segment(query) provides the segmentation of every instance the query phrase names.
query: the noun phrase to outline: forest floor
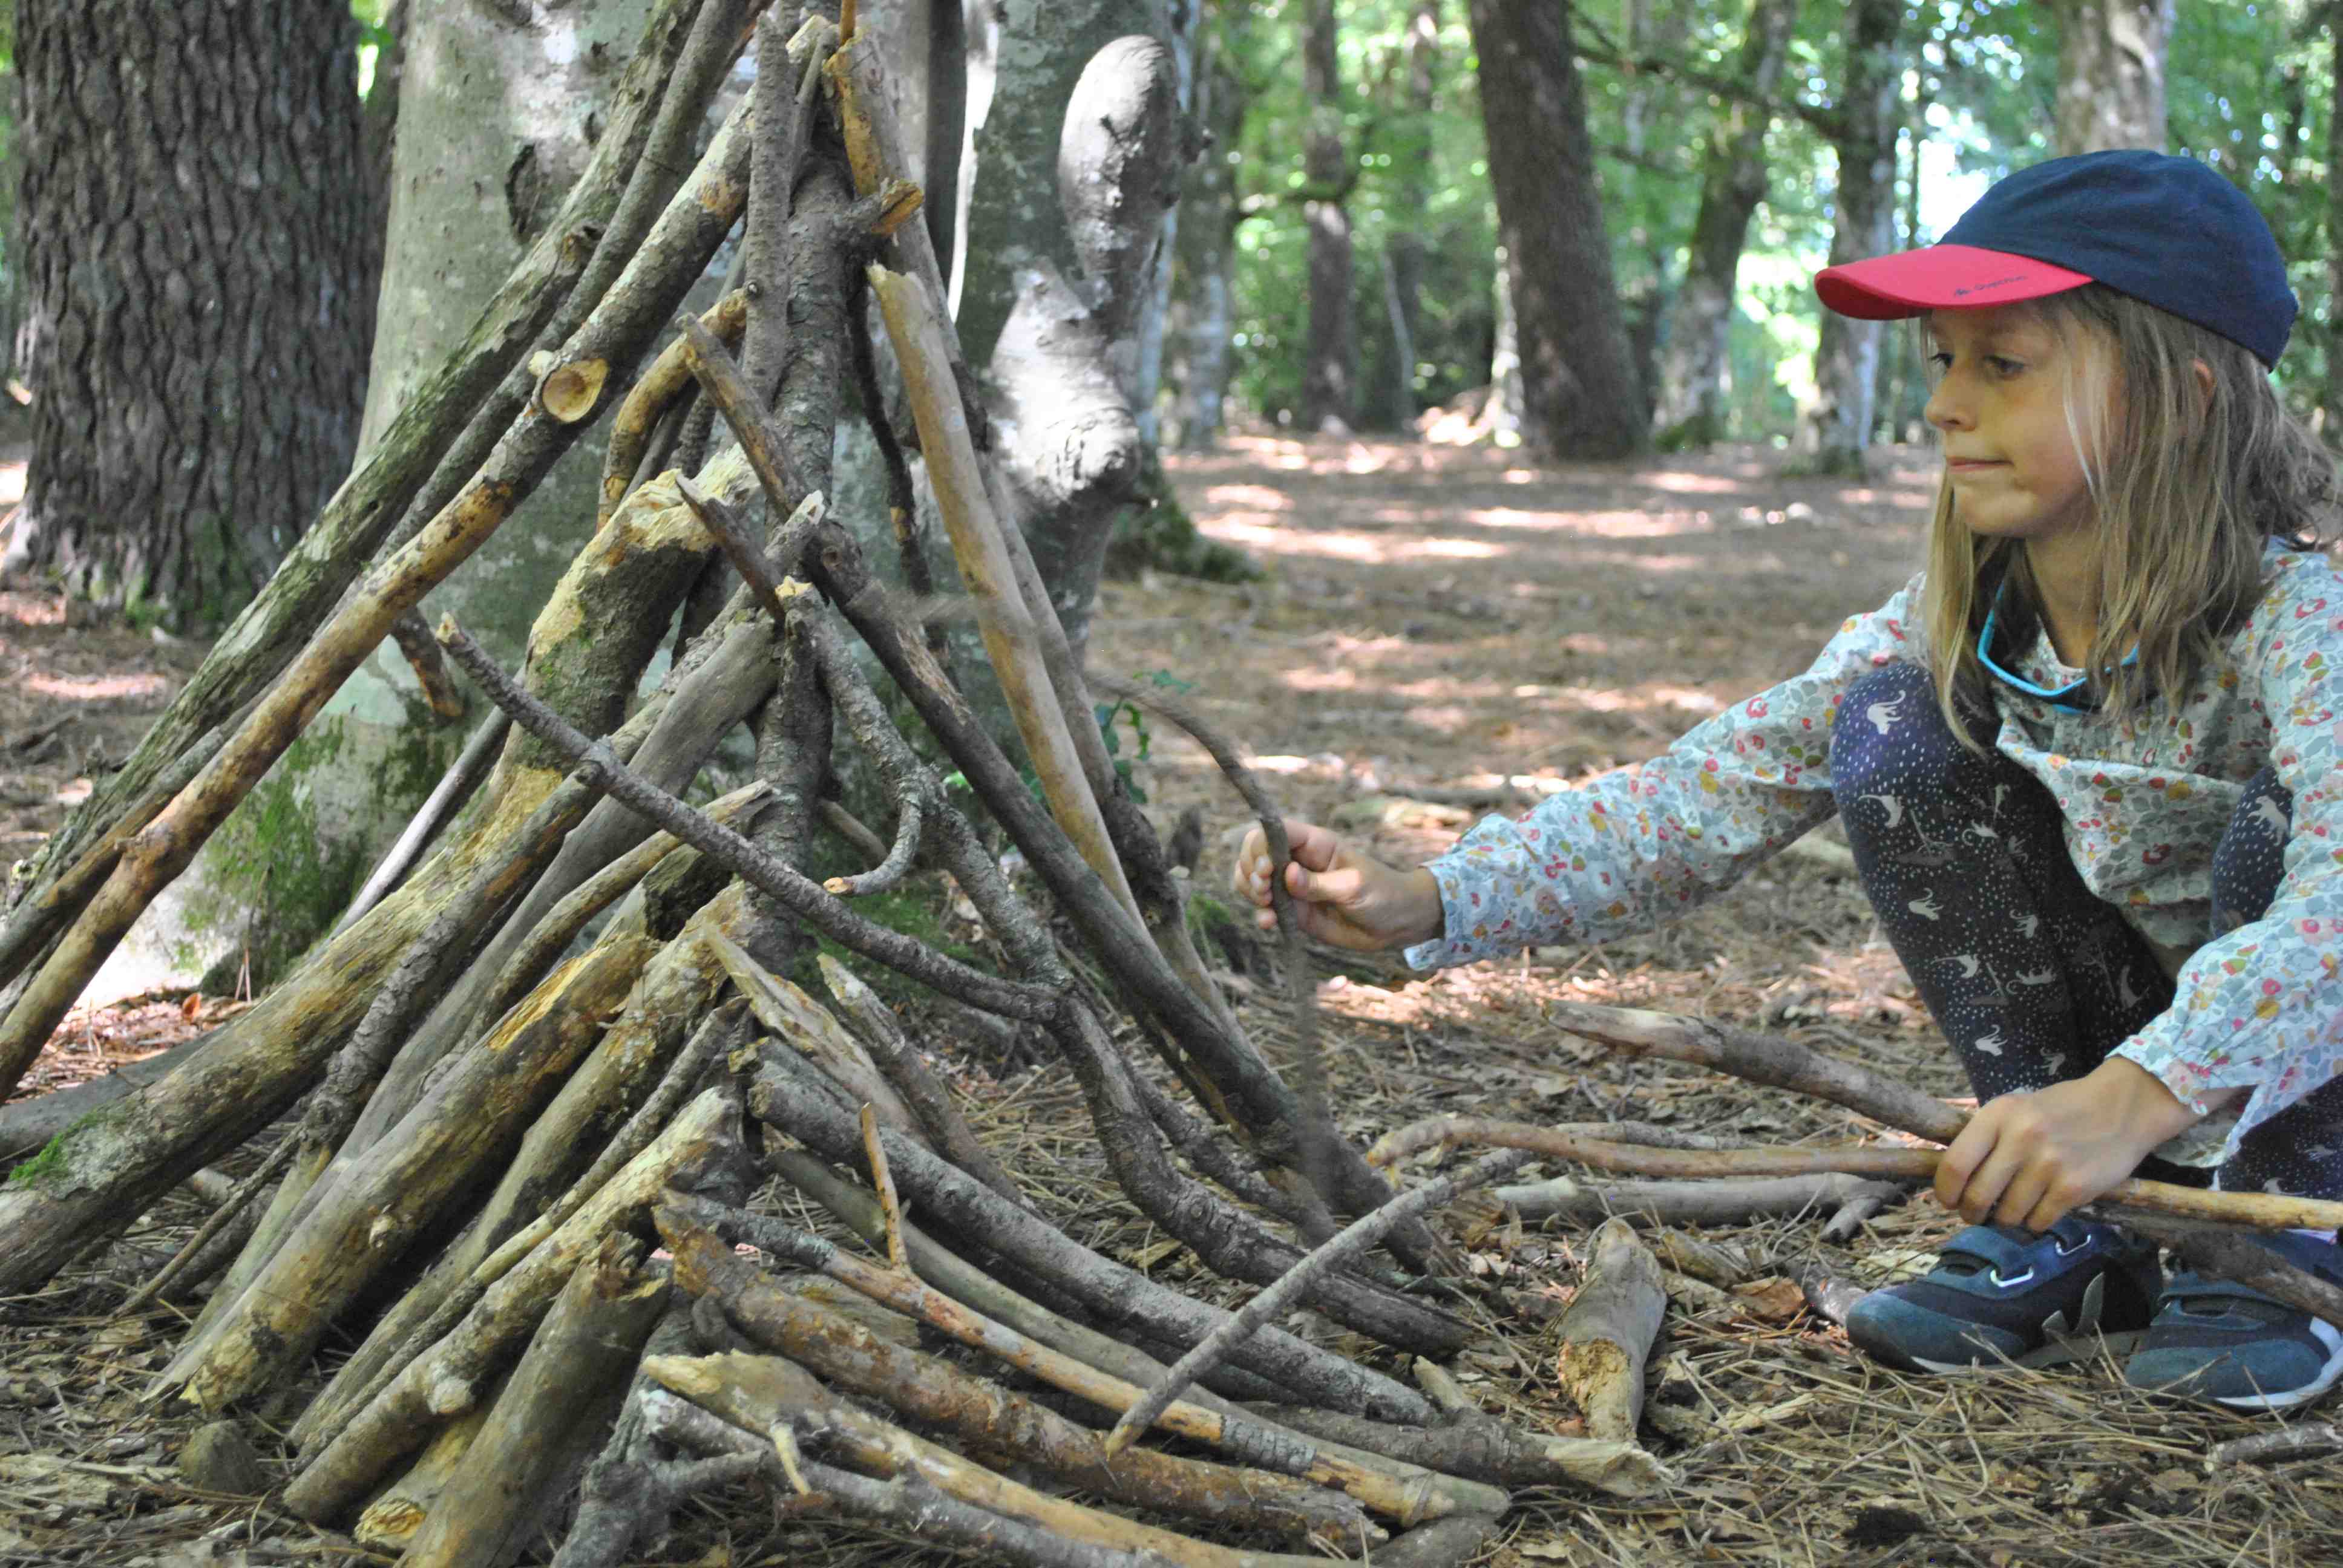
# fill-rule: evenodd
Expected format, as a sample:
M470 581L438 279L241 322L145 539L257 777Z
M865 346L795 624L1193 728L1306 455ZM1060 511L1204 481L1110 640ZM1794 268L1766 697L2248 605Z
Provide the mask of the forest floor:
M1248 747L1283 810L1345 827L1400 864L1437 854L1482 812L1654 754L1698 719L1803 667L1847 614L1880 603L1916 565L1933 474L1916 453L1866 486L1778 477L1779 455L1745 447L1635 466L1539 466L1493 448L1257 436L1172 464L1179 491L1207 535L1252 553L1267 578L1236 587L1157 577L1108 585L1091 657L1100 668L1188 682L1187 700ZM1792 1276L1815 1270L1862 1287L1917 1269L1956 1225L1925 1199L1876 1214L1847 1245L1824 1241L1819 1214L1711 1229L1746 1261L1737 1286L1679 1293L1654 1355L1644 1438L1676 1479L1665 1494L1633 1503L1561 1488L1523 1493L1484 1562L1502 1564L2282 1564L2333 1561L2343 1537L2343 1473L2327 1458L2261 1466L2213 1464L2211 1446L2272 1424L2132 1392L2109 1363L1955 1380L1909 1378L1871 1363L1808 1308ZM1775 1031L1955 1096L1960 1079L1856 890L1827 859L1786 857L1656 936L1413 977L1393 961L1348 961L1319 985L1323 1045L1344 1130L1361 1141L1440 1111L1551 1121L1642 1120L1754 1143L1842 1141L1879 1131L1836 1109L1669 1064L1620 1060L1544 1021L1556 999L1654 1007ZM127 1239L35 1299L0 1305L0 1563L385 1561L257 1503L192 1492L173 1463L195 1418L136 1402L176 1333L166 1318L110 1322L106 1303L171 1252L204 1209L181 1192ZM0 796L17 857L162 703L200 649L64 626L54 598L0 596ZM1483 1336L1451 1370L1483 1406L1535 1431L1577 1430L1554 1373L1554 1320L1576 1283L1584 1223L1514 1224L1485 1200L1459 1204L1442 1221L1466 1251ZM971 1118L1070 1232L1187 1290L1232 1299L1113 1195L1065 1074L957 1056ZM691 1511L652 1562L726 1567L944 1562L908 1541L776 1517L750 1503ZM34 1088L91 1075L210 1023L231 1000L165 998L69 1020ZM1152 719L1137 775L1161 820L1201 804L1208 834L1198 890L1217 893L1244 815L1199 747ZM1244 1007L1272 1056L1292 1038L1264 987ZM266 1420L246 1422L281 1480ZM1332 1342L1373 1361L1373 1349L1305 1320Z

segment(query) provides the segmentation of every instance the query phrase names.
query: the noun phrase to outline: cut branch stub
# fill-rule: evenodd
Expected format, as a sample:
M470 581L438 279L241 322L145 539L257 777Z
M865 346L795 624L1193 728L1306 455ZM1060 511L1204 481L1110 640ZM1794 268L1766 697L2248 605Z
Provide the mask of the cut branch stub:
M598 406L600 392L611 370L607 359L595 358L558 366L539 382L536 399L549 416L564 424L575 424L589 417Z
M1658 1263L1624 1219L1613 1218L1594 1233L1584 1278L1562 1322L1563 1345L1557 1369L1561 1382L1585 1415L1590 1437L1634 1442L1644 1400L1644 1365L1663 1322L1666 1302Z

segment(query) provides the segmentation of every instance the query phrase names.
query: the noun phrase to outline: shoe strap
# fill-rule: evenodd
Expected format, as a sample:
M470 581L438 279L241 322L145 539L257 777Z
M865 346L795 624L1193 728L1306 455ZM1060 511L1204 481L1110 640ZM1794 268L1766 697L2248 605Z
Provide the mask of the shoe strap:
M2040 1236L2016 1227L1972 1226L1958 1232L1938 1249L1939 1256L1962 1255L1977 1259L2008 1275L2079 1254L2092 1239L2093 1228L2086 1224L2070 1227L2065 1219Z
M2169 1277L2160 1296L2159 1305L2212 1300L2235 1300L2294 1310L2263 1292L2237 1282L2193 1272L2180 1272Z

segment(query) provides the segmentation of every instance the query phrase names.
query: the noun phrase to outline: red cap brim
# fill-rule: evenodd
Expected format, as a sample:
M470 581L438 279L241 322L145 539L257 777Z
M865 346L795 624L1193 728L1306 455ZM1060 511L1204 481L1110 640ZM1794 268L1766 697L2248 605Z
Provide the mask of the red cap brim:
M1939 245L1826 268L1815 276L1815 287L1823 304L1835 312L1859 319L1897 319L1940 308L1973 308L2011 303L2064 292L2095 280L2087 276L2021 256L1960 245Z

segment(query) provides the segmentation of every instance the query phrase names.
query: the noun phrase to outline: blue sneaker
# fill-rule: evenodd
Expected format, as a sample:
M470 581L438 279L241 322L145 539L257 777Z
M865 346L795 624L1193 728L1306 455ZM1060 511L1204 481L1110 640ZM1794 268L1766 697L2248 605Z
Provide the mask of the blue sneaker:
M2125 1365L2126 1382L2139 1389L2212 1402L2239 1411L2294 1409L2320 1396L2343 1378L2343 1330L2245 1285L2192 1272L2177 1273L2166 1286L2144 1349ZM2296 1232L2257 1236L2255 1241L2322 1278L2343 1286L2343 1247Z
M1845 1326L1850 1338L1875 1358L1908 1372L1947 1372L2009 1366L2043 1367L2095 1354L2102 1348L2127 1351L2144 1340L2162 1281L2156 1247L2114 1228L2069 1215L2039 1235L2016 1227L1970 1227L1941 1247L1937 1267L1925 1277L1868 1293L1848 1312Z

